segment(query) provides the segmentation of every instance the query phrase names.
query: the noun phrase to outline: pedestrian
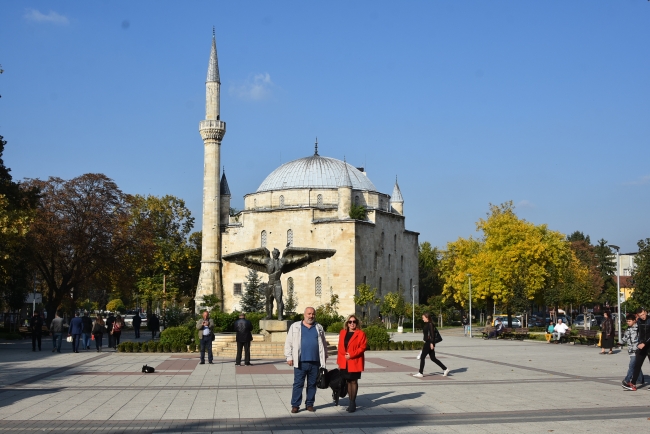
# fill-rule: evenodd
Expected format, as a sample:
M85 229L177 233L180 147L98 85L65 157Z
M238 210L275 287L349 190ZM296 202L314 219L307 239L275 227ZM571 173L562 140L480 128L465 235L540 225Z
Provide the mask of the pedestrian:
M140 338L140 330L142 319L138 311L133 318L132 323L134 330L135 338L138 339Z
M466 315L463 315L461 321L462 326L463 324L464 332L464 336L467 336L469 332L469 322Z
M315 321L315 308L307 307L304 312L303 319L292 324L289 328L285 342L285 355L288 365L294 368L294 378L291 403L292 407L291 413L298 413L302 398L302 390L307 379L305 406L307 411L315 412L314 407L319 366L325 367L327 356L327 345L323 328L320 324Z
M239 313L239 319L234 322L234 329L236 332L237 352L235 364L237 366L241 366L242 352L242 348L244 351L244 361L246 366L250 366L250 344L253 339L252 334L253 327L251 322L245 318L245 313Z
M609 352L607 354L613 354L614 338L614 324L611 318L611 313L605 310L604 315L605 319L603 321L601 325L601 350L600 354L606 354L605 349L609 349Z
M636 310L638 316L637 323L638 342L635 357L634 371L630 382L628 385L627 389L633 391L637 390L636 385L637 380L641 372L641 369L646 357L650 360L650 317L648 317L645 307L641 307Z
M489 340L490 335L494 329L492 323L492 317L490 316L489 315L486 319L484 330L483 332L484 336L488 338Z
M72 336L72 345L74 353L79 353L78 349L81 342L81 337L83 328L83 324L82 320L79 316L79 312L75 312L75 317L71 320L69 325L68 336Z
M120 314L118 314L115 319L111 333L112 337L113 348L116 349L120 342L121 334L122 329L124 328L125 324Z
M107 329L108 345L109 349L114 347L114 342L112 334L113 329L113 325L115 321L114 313L110 312L109 312L108 316L105 322L106 328Z
M199 332L200 352L200 364L205 364L205 353L207 348L208 356L208 360L209 364L213 364L213 360L212 343L214 335L213 331L214 329L214 324L213 320L209 318L209 313L207 310L202 313L202 318L197 321L196 328Z
M347 381L347 386L349 401L349 405L346 411L352 413L356 411L356 399L358 391L358 381L361 377L361 372L364 372L365 358L364 354L367 346L367 339L365 334L361 329L361 323L355 315L349 315L344 325L344 329L340 332L339 337L337 361L342 378Z
M636 354L638 342L638 330L637 319L636 314L630 313L626 315L626 320L628 327L622 338L622 343L627 344L627 349L630 359L627 375L626 376L622 383L623 388L628 389L630 383L633 375L636 358ZM641 370L639 374L641 381L640 387L644 385L644 376Z
M149 329L152 333L152 340L154 340L158 331L159 331L160 327L160 323L158 317L154 314L152 314L150 319L148 321L148 327Z
M440 367L443 371L443 376L447 376L450 370L440 361L435 356L435 344L436 328L431 319L431 313L426 313L421 317L424 323L423 330L423 338L424 342L420 362L420 368L418 373L413 375L420 378L424 376L423 372L426 359L426 356L429 355L430 359Z
M102 315L98 314L93 324L92 333L94 337L95 341L96 349L97 352L101 352L103 344L103 335L106 334L107 330L105 323L103 319Z
M85 311L82 320L83 325L82 334L82 341L84 350L89 350L90 348L91 335L92 331L92 325L93 327L92 321L89 316L87 311Z
M39 312L38 311L34 311L29 323L29 327L31 332L32 342L32 351L35 352L36 350L36 346L38 346L38 351L42 351L41 350L42 328L44 324Z
M61 319L59 312L55 312L55 317L52 321L50 325L50 331L52 335L52 339L53 345L52 352L56 352L61 353L62 340L63 328L64 322L62 317Z

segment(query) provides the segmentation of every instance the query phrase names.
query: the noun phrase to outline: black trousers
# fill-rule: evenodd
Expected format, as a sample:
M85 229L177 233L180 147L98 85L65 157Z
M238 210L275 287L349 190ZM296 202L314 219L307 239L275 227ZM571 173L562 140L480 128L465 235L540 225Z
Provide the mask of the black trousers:
M41 341L42 335L39 333L32 333L32 349L35 350L36 348L36 344L38 344L38 348L40 352L41 349Z
M250 341L248 342L239 342L238 340L237 344L237 348L236 363L237 365L241 364L242 354L242 349L244 350L245 356L244 358L246 366L250 364Z
M445 365L435 357L435 349L430 349L430 343L425 342L422 351L420 359L420 368L418 372L423 373L424 368L427 355L429 356L432 361L438 365L441 369L445 370L447 369Z
M207 349L208 355L208 361L211 362L213 361L212 342L210 336L202 336L200 342L200 358L201 362L205 362L205 353Z
M635 364L632 378L631 383L635 385L638 378L642 368L642 366L647 356L648 360L650 359L649 347L647 343L643 349L637 349L636 352Z

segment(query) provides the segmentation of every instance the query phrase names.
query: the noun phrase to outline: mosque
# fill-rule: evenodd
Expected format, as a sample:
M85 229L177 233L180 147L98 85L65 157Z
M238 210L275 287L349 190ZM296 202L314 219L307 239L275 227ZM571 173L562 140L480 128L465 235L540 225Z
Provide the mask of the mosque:
M220 147L227 128L220 115L220 80L215 39L213 35L206 85L206 119L200 122L199 128L204 144L203 233L201 270L196 295L197 310L206 294L216 294L222 301L222 309L227 312L240 309L239 304L245 289L248 269L230 262L221 262L222 255L260 247L282 250L287 246L336 249L334 256L283 275L281 280L285 301L290 291L297 300L297 313L309 306L318 306L329 302L332 294L339 295L339 312L363 314L361 306L355 306L354 297L357 285L365 283L377 289L380 297L389 292L401 291L407 301L418 296L418 233L405 228L404 200L396 179L392 195L379 192L364 170L340 160L319 155L317 142L312 155L283 164L267 176L255 191L244 196L244 209L232 217L229 213L231 194L225 173L220 174ZM350 218L352 206L364 206L367 217L363 220ZM377 316L374 309L369 315ZM265 282L267 276L260 274Z

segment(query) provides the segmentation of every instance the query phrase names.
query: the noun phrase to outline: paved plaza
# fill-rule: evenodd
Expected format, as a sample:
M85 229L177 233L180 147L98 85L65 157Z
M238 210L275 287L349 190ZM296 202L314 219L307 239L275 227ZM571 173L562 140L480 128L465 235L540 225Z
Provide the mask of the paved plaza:
M314 412L290 413L292 370L283 361L255 360L253 367L235 367L233 360L216 359L213 365L198 365L198 355L161 353L129 354L90 351L73 354L65 341L63 354L51 353L51 341L45 338L42 352L31 352L31 342L0 341L0 432L242 433L384 433L407 432L548 432L559 433L622 431L650 432L650 389L627 392L620 387L629 359L626 351L601 356L594 346L552 345L535 341L520 341L469 339L453 330L443 333L444 341L437 346L439 358L451 369L450 377L444 377L436 365L428 361L423 379L413 378L418 366L417 351L366 352L366 369L359 384L358 408L355 414L346 413L347 398L337 407L332 403L330 390L318 390ZM157 368L155 374L141 374L144 363Z

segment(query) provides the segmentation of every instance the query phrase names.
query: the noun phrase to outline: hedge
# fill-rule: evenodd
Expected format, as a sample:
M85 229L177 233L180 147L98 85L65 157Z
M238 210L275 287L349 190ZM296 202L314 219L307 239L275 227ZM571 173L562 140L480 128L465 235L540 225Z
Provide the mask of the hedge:
M187 327L183 326L176 327L167 328L161 332L160 337L160 344L163 344L166 349L168 345L187 345L191 343L193 335Z
M178 343L174 344L160 344L159 342L149 341L151 342L146 342L141 345L136 342L123 342L118 345L117 350L119 352L134 353L143 352L172 352L176 353L181 352L187 352L187 345ZM197 348L193 342L190 347L194 346L194 350Z

